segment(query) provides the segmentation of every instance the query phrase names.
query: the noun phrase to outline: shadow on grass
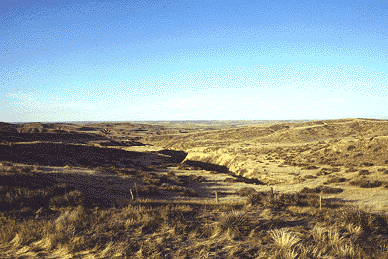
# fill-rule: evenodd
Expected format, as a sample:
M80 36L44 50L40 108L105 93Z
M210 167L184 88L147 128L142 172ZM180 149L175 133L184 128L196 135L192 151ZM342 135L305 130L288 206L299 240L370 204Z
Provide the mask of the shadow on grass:
M185 165L194 167L209 171L214 171L218 173L223 173L232 176L232 178L228 178L224 180L227 182L232 182L230 183L237 182L241 182L249 184L261 185L265 184L264 183L257 179L252 179L236 175L232 172L225 166L204 162L188 160L187 160L183 163L184 167Z
M146 153L109 148L102 148L90 146L68 144L46 143L36 143L32 144L26 144L0 145L0 160L8 161L16 163L21 163L30 165L34 164L50 166L64 166L69 164L77 166L95 166L108 166L125 167L133 163L131 159L135 159L147 154L149 160L156 160L166 162L181 162L184 158L186 154L183 154L179 151L170 151L171 158L155 153Z
M94 141L99 140L110 140L105 137L100 135L80 133L74 133L70 134L66 132L61 133L57 134L49 133L17 133L2 131L0 131L0 138L5 141L12 142L24 142L41 141L73 143Z
M180 163L186 158L187 154L186 152L182 151L166 150L158 151L158 153L165 155L170 156L170 163Z

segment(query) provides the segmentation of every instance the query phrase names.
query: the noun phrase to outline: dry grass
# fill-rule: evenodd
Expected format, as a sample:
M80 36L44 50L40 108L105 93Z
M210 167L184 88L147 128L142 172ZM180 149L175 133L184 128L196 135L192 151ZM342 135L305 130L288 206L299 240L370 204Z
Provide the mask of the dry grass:
M52 191L31 193L20 188L23 183L22 179L33 174L32 170L14 167L1 175L6 179L7 175L14 174L12 178L14 186L1 187L8 200L4 200L10 207L2 207L0 238L0 252L7 258L116 258L159 258L163 255L167 258L204 258L208 257L229 258L320 258L324 255L336 258L385 258L384 248L388 246L388 241L380 236L388 234L388 226L387 217L381 214L374 214L347 207L317 209L316 192L338 192L325 186L305 190L299 193L281 194L266 192L257 192L248 188L239 190L240 195L251 201L244 204L209 201L177 201L116 199L113 203L116 207L90 207L85 201L88 197L64 184L60 185L47 180L38 187ZM39 209L42 215L35 216L35 212L41 207L41 197L46 197L49 209ZM30 206L16 206L16 201L22 199ZM143 177L148 177L149 173L144 173ZM253 195L257 200L252 202ZM366 240L374 240L373 244Z
M386 215L335 203L336 197L346 198L349 193L364 188L376 188L371 191L381 192L376 187L387 187L388 157L387 153L386 122L355 119L320 122L288 123L210 129L200 131L193 127L167 127L158 125L120 124L98 124L81 127L74 125L62 125L66 131L104 131L92 141L80 139L72 150L84 148L102 155L108 150L99 148L113 146L118 156L108 161L95 163L91 160L77 165L68 156L66 162L58 160L57 165L68 170L77 170L82 165L107 177L104 186L84 186L57 180L53 174L42 173L43 165L18 166L6 161L1 162L0 186L0 258L303 258L388 258L388 219ZM238 186L233 193L240 196L238 201L223 199L217 203L213 197L200 198L194 186L201 186L224 193L229 193L223 187ZM120 157L128 153L118 152L121 146L132 144L141 145L140 141L152 144L159 144L170 149L155 148L149 153L138 153L132 146L125 165ZM50 131L59 129L53 124L48 128L43 124L16 126L24 134L37 131L42 134L33 137L38 138ZM114 189L111 185L119 184L118 178L132 181L133 200ZM0 144L3 150L14 150L21 147L10 134ZM190 170L210 170L214 173L211 184L204 176L190 174ZM274 193L262 183L274 183ZM226 173L230 183L216 177ZM86 187L94 188L101 196L88 192ZM320 197L324 194L332 198L323 199L320 210ZM121 135L132 139L124 144ZM179 164L187 154L186 162ZM166 193L176 199L167 199ZM186 174L172 170L185 170Z

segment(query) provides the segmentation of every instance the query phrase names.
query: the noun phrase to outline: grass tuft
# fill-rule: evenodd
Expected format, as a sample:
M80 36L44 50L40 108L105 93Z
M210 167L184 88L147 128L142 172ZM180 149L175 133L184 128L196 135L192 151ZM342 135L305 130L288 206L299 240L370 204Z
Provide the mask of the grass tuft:
M228 238L233 239L240 237L240 236L245 234L246 235L250 227L250 223L249 219L244 213L237 211L233 211L229 212L224 212L219 219L219 220L216 224L212 237L213 238L223 234L227 236Z

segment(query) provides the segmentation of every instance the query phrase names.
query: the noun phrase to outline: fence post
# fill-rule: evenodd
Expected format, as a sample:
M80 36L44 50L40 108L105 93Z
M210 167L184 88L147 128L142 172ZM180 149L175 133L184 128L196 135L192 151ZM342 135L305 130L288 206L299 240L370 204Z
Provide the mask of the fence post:
M217 204L218 202L218 195L217 191L215 191L216 201Z
M136 198L138 198L139 197L138 192L137 184L135 183L134 185L136 193Z
M320 195L320 211L322 208L322 195Z
M274 192L273 187L269 187L271 188L270 198L269 196L269 199L271 203L274 199Z
M130 189L131 197L132 195L132 200L134 200L134 196L132 190L133 189Z

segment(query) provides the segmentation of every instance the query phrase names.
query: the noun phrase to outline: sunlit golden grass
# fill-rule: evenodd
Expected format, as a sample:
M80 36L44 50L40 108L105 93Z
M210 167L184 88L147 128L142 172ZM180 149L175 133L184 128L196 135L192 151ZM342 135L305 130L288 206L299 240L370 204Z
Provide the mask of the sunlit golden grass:
M371 188L375 191L386 191L385 187L388 159L383 151L387 142L385 136L352 138L351 123L365 131L371 128L385 135L384 128L361 120L332 122L313 122L288 127L284 124L222 130L218 132L209 131L180 134L176 130L166 131L149 138L152 143L159 142L170 149L165 153L172 155L175 148L181 148L176 154L188 151L190 159L197 156L198 161L185 162L177 161L129 161L126 167L121 165L124 159L117 157L105 164L91 162L83 164L83 168L88 167L87 174L96 173L96 177L87 178L92 184L82 186L62 180L58 181L53 174L41 173L50 169L41 165L15 165L6 161L1 162L0 187L0 258L266 258L388 258L388 218L383 212L379 214L344 205L339 196L345 199L351 189ZM80 169L79 164L68 161L59 168L69 174ZM210 181L202 175L192 174L190 170L212 171L214 178ZM128 180L128 185L115 193L112 186L119 183L120 178ZM117 143L112 140L105 140L93 147L104 147ZM93 186L98 174L107 177L97 186ZM205 196L192 186L200 186L208 192ZM14 143L3 141L2 147L7 148ZM225 173L228 183L216 175ZM214 190L219 190L218 195L218 202L214 196ZM95 188L95 192L87 192L88 188ZM116 134L114 129L109 129L112 135ZM236 200L231 199L226 195L232 195ZM321 200L323 195L330 196Z
M70 190L61 195L66 202L57 201L53 219L45 219L23 216L22 210L29 211L20 207L10 211L3 211L0 220L0 253L9 258L126 258L210 258L214 257L223 258L320 258L324 255L334 258L385 258L383 253L388 241L377 237L388 232L387 217L361 211L354 208L325 208L320 210L315 206L308 205L303 199L309 199L308 196L283 196L255 204L247 202L217 202L213 199L205 200L167 200L150 198L136 199L122 199L112 202L121 206L109 207L90 207L86 204L79 204L76 199L65 198L78 190ZM376 237L373 246L364 240ZM267 200L269 193L263 193L262 198ZM283 206L271 206L271 202L279 203ZM34 212L38 206L32 206L29 212Z

